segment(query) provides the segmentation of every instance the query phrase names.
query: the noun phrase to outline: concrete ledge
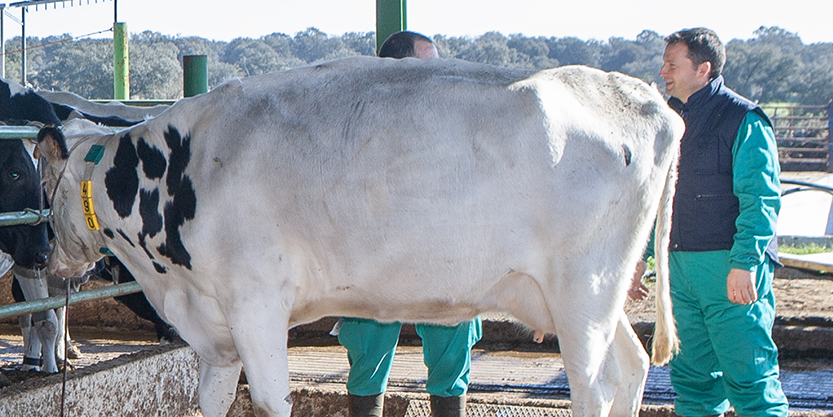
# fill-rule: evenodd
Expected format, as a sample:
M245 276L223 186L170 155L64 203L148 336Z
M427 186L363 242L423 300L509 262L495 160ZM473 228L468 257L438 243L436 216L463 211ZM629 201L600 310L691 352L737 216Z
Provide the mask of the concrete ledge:
M65 408L67 415L78 416L143 416L176 417L194 415L197 409L197 387L198 375L196 355L190 347L180 345L153 348L67 373ZM56 416L61 415L62 374L57 374L48 377L31 379L0 390L0 416Z

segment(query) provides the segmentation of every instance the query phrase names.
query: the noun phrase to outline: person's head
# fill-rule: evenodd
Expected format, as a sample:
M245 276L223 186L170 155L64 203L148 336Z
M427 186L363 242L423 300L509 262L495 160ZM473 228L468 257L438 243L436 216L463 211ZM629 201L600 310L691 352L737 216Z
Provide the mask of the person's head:
M438 52L431 39L421 34L408 31L400 31L389 36L384 42L380 48L378 57L401 58L411 57L420 59L439 58Z
M685 103L691 95L705 86L720 75L726 60L725 48L714 31L702 28L680 30L665 38L666 48L663 58L664 62L659 75L666 81L666 93L681 100Z

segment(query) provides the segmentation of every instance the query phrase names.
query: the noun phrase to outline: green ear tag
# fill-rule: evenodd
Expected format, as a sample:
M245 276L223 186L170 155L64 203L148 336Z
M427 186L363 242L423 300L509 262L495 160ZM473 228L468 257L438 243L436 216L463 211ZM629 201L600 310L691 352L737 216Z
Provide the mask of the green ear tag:
M87 154L84 158L85 162L91 162L95 164L99 163L103 156L105 151L105 146L96 144L91 146Z

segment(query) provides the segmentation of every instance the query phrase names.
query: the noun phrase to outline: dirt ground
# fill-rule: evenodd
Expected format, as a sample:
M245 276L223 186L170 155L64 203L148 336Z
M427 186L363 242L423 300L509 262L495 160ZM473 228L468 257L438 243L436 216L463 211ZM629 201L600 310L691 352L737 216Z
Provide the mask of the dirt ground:
M776 278L773 283L773 290L776 301L776 324L787 325L796 325L833 327L833 276L816 274L791 268L776 269ZM655 320L653 291L647 300L641 301L627 301L626 310L632 323L651 322Z

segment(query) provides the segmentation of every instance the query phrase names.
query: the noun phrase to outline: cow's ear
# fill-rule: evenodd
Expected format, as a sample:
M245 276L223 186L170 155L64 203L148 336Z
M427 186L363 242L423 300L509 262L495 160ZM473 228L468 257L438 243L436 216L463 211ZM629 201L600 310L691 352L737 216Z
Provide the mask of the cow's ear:
M68 152L65 138L60 128L53 126L46 126L40 130L38 134L36 147L37 157L45 157L50 162L56 162L68 159Z

